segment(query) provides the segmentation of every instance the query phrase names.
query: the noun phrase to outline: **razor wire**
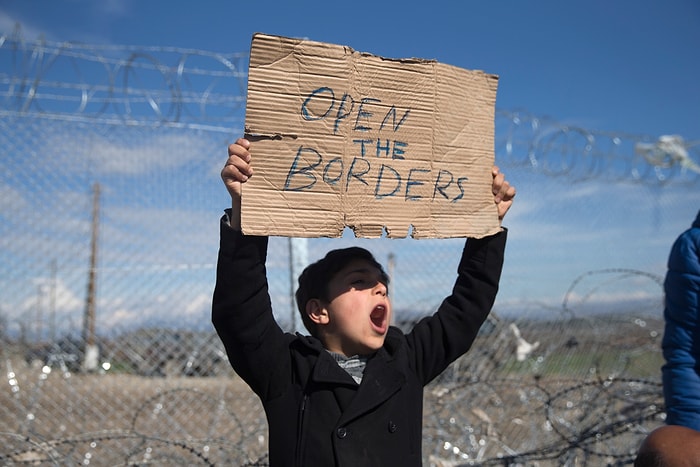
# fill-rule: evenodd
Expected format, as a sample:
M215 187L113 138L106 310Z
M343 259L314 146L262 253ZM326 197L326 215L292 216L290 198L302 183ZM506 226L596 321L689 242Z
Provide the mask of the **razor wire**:
M21 38L21 29L0 38L0 97L3 103L0 116L39 115L43 118L122 125L176 127L217 131L229 134L243 131L247 78L247 52L217 53L203 50L168 47L107 46L40 40L28 43ZM496 109L496 155L501 165L522 166L554 176L564 176L577 181L597 178L651 184L683 183L692 185L700 182L700 141L688 141L681 135L639 135L597 131L560 123L553 119L535 116L525 111Z
M664 422L660 380L652 376L659 357L663 323L660 318L641 321L644 310L622 314L589 316L572 303L572 291L582 287L583 277L599 280L588 288L594 292L610 280L606 274L618 275L621 281L635 275L660 288L659 278L637 271L592 271L577 278L568 289L560 310L546 320L504 319L493 313L471 350L426 388L423 433L424 464L438 467L480 465L507 466L630 465L644 436ZM22 343L7 341L0 351L6 372L0 392L0 419L5 423L0 431L0 461L6 465L125 464L212 465L267 466L267 423L259 401L221 357L205 366L202 373L188 373L188 354L206 347L196 336L156 328L117 333L109 342L103 341L107 359L122 366L119 370L87 374L66 365L23 364L16 358L22 355ZM215 335L205 335L210 347L223 351ZM582 293L577 305L591 299L596 292ZM133 368L127 368L128 355L138 356ZM151 371L151 367L164 369L163 373ZM167 350L166 342L176 343ZM146 359L152 366L140 365Z
M51 42L42 40L32 43L24 42L18 29L13 35L0 37L0 83L3 108L0 114L7 117L30 114L40 115L44 118L82 122L86 121L119 125L167 126L230 132L241 125L247 74L247 55L243 53L218 53L193 49L158 47L102 46L68 42Z
M661 135L657 137L597 131L560 123L550 118L542 118L523 112L499 110L497 114L496 154L504 163L539 171L551 176L564 176L573 181L582 181L595 179L656 185L675 183L695 185L700 181L700 140L687 141L682 135Z
M580 340L576 353L599 352L596 345L610 339L599 328L622 326L627 343L610 346L622 359L616 362L569 363L586 371L579 373L556 362L562 353L574 355L566 330L569 320L552 325L523 327L522 333L541 340L543 348L522 360L515 359L515 341L509 322L494 320L491 328L477 339L478 355L461 357L456 370L426 386L423 438L424 465L438 466L499 465L563 466L568 465L629 465L642 438L664 421L660 382L644 378L635 367L623 361L626 346L649 349L658 342L659 321L643 328L630 321L616 322L609 317L586 333L576 332ZM5 465L59 465L72 464L125 465L149 463L175 465L267 465L267 429L262 407L255 395L233 376L197 378L145 378L127 374L79 374L36 367L14 370L9 363L11 354L6 348L1 352L9 370L6 379L16 391L1 391L3 428L0 432L0 461Z

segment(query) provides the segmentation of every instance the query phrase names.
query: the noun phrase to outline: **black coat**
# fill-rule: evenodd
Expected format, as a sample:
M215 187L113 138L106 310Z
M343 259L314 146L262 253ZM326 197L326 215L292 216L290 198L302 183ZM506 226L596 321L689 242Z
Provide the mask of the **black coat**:
M216 285L213 300L213 322L235 370L261 399L269 425L269 458L271 466L421 466L423 387L469 349L495 301L503 260L506 232L478 240L470 239L464 249L452 295L446 298L435 315L421 320L408 335L393 327L389 329L384 346L368 361L361 385L357 385L315 338L284 333L274 320L268 293L265 264L268 238L245 236L232 230L222 222Z

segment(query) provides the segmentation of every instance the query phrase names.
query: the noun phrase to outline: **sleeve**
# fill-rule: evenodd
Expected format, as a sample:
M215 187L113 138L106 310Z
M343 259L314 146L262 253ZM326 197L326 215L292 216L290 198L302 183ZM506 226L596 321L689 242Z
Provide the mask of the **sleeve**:
M685 232L675 241L668 259L668 269L664 283L665 301L664 315L665 325L662 347L665 363L662 367L662 378L667 417L667 424L677 424L700 430L700 248L700 229L695 228Z
M271 397L269 393L274 385L272 381L285 371L284 360L280 357L287 347L284 333L275 320L273 314L269 295L265 264L268 241L268 237L246 236L228 226L223 217L220 227L220 244L216 275L216 281L212 303L212 322L224 346L233 369L263 399Z
M407 336L407 342L411 352L417 374L425 385L441 373L451 363L469 350L475 339L481 326L490 312L497 294L503 264L507 232L505 229L495 235L479 239L469 239L464 246L458 269L458 276L451 293L442 303L435 314L420 321Z

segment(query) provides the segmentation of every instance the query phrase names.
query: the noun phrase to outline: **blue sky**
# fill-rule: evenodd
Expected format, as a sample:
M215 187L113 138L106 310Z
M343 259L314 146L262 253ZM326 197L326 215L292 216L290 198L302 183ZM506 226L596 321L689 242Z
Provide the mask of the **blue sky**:
M687 142L700 141L700 61L696 60L700 41L700 3L695 0L642 1L474 1L436 0L428 2L231 1L113 0L1 0L0 5L0 34L10 34L20 22L23 39L110 45L165 46L228 53L249 51L252 34L258 32L343 44L361 51L394 58L416 57L432 59L460 67L480 70L499 75L497 109L524 113L597 132L655 138L668 134L680 134ZM669 245L680 232L688 227L700 208L700 188L696 183L679 187L610 182L604 179L584 184L517 169L508 172L519 191L518 202L506 221L510 229L508 260L498 304L521 308L526 301L555 305L578 275L588 271L627 267L663 275ZM206 313L209 290L198 300L198 312ZM215 212L227 202L222 187L219 199L211 201ZM411 255L403 240L394 244L403 255ZM143 157L143 151L132 147L134 157Z

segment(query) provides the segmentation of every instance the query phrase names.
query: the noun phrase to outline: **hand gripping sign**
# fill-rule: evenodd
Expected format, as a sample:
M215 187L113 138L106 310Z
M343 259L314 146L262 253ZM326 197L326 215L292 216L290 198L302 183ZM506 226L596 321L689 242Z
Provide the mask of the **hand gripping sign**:
M339 237L347 226L359 237L411 237L418 238L482 237L499 231L498 215L491 190L491 168L494 163L494 130L497 76L421 59L389 59L331 44L255 33L251 45L246 114L246 136L252 141L255 175L242 188L242 229L247 235L274 235L294 237Z

